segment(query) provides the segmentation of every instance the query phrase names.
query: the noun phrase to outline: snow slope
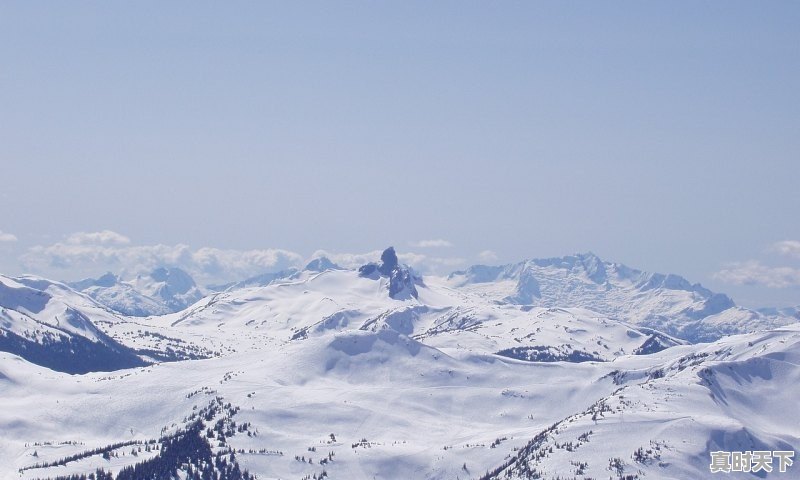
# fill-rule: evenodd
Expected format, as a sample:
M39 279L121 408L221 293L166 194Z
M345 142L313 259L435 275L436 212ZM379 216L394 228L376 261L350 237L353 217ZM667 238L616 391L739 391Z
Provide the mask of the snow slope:
M36 363L61 371L73 373L83 373L94 370L111 370L137 366L145 364L132 350L116 342L97 327L95 321L115 322L120 320L113 313L62 284L31 276L21 277L16 279L0 276L0 350L18 354Z
M700 348L685 349L680 357L672 355L655 364L626 362L625 368L613 371L612 379L621 386L610 395L599 399L585 411L568 416L544 430L485 478L552 478L558 475L584 475L596 478L634 476L638 478L709 478L710 451L796 451L800 445L800 424L793 412L797 404L797 386L800 381L800 324L793 324L773 331L730 337ZM797 478L797 469L781 475L776 465L771 478ZM735 478L765 477L765 472L755 473L725 474Z

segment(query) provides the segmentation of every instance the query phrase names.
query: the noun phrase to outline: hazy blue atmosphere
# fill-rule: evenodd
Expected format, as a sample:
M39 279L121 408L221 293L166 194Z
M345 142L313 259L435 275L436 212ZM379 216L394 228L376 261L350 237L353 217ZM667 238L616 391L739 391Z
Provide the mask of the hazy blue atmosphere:
M214 6L194 3L2 2L0 14L0 274L34 273L65 280L157 263L194 264L207 280L275 269L304 260L322 248L343 264L390 245L423 272L444 273L476 263L494 264L587 251L644 270L679 273L750 306L800 305L800 5L796 2L725 2L561 2L533 3L411 2L383 3L231 2Z

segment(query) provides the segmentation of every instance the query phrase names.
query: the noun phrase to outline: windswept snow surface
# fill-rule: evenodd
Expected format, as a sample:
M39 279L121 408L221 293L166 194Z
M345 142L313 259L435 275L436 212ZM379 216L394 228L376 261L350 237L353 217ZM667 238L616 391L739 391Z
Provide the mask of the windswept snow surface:
M800 371L800 324L723 338L713 343L692 344L629 320L584 308L502 301L503 282L456 285L454 279L428 279L415 285L417 296L390 297L390 276L362 276L354 270L302 271L264 286L234 289L210 295L179 313L136 319L122 317L94 323L105 334L134 349L154 337L202 349L209 358L163 363L105 373L69 375L38 366L4 352L0 358L0 478L34 479L95 472L98 467L116 473L125 467L159 455L148 447L190 426L200 411L204 427L225 426L226 435L212 430L207 438L214 452L234 450L238 464L263 479L299 479L326 474L328 478L359 479L540 478L708 478L710 450L798 450L800 427L795 417Z

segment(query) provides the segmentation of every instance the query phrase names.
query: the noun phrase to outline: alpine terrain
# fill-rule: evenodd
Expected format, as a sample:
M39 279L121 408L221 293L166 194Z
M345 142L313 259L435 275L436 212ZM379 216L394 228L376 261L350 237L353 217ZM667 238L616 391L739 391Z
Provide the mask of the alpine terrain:
M39 479L563 479L670 479L715 478L709 468L712 451L797 451L800 446L800 423L794 414L800 377L800 322L796 309L749 310L677 275L650 273L603 260L589 253L496 266L477 265L444 277L422 276L399 261L392 247L377 259L356 269L343 268L321 256L304 267L270 273L224 285L199 287L186 272L168 266L131 279L112 274L69 284L31 276L0 278L0 478ZM799 478L800 465L780 474L776 460L773 472L728 473L729 478Z

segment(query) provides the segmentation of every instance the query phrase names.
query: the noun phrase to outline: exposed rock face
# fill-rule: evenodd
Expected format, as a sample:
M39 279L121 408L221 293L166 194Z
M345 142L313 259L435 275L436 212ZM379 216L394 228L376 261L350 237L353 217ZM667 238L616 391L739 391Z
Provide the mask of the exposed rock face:
M381 260L382 264L378 268L379 272L383 275L387 276L391 276L393 271L398 268L398 260L397 256L393 247L389 247L383 252L381 256Z
M381 277L385 277L389 279L389 294L391 298L399 299L418 298L418 293L414 285L421 280L406 266L400 265L395 251L392 246L383 251L380 264L373 263L369 263L359 268L359 276L376 279Z

